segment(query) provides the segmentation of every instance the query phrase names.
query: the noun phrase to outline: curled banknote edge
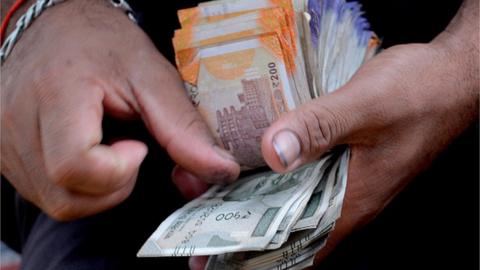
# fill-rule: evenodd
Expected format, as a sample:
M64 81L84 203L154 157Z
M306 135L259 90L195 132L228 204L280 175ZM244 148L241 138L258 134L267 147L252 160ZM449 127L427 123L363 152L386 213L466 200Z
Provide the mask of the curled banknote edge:
M219 145L232 154L240 164L245 175L231 185L211 187L206 193L177 210L164 221L149 238L137 254L142 257L211 255L205 269L301 269L312 265L316 253L324 246L340 215L346 188L350 151L348 147L340 147L332 150L314 162L287 174L277 174L267 169L259 147L263 133L279 117L309 101L331 93L346 83L361 66L377 52L380 42L369 26L358 3L341 0L221 0L201 3L196 7L179 10L178 15L182 28L176 31L173 40L177 66L194 105L203 117ZM252 174L248 170L264 167L264 172Z

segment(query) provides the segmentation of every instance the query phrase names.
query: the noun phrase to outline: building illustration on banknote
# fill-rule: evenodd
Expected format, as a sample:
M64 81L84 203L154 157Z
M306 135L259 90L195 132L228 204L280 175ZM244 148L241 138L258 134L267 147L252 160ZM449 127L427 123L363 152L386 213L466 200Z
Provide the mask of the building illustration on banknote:
M340 216L346 189L350 151L348 147L335 148L303 167L288 173L275 173L265 166L261 149L262 137L270 125L285 114L315 99L330 94L350 80L354 73L376 53L380 42L369 26L359 3L342 0L221 0L204 2L195 7L179 10L178 15L182 28L176 30L173 39L177 66L193 103L205 121L217 143L234 157L244 172L235 182L224 185L214 185L205 193L169 216L148 239L138 253L140 257L210 255L205 270L302 269L313 265L315 254L324 247L329 234Z
M276 118L276 114L271 114L274 110L270 95L264 90L270 88L268 78L265 76L254 78L241 80L243 92L237 95L238 99L242 105L239 109L232 106L216 111L217 131L224 148L232 153L236 157L240 164L255 164L262 163L262 160L251 160L254 159L260 159L261 155L259 145L264 132Z

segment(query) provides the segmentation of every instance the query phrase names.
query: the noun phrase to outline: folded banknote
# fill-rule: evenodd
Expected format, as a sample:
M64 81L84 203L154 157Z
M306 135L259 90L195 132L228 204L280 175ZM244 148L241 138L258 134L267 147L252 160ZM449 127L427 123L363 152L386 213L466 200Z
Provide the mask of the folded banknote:
M252 174L248 170L265 166L260 147L261 138L266 129L282 115L318 97L329 94L346 83L364 62L373 57L379 46L379 40L370 29L358 3L341 0L221 0L200 3L199 6L177 11L181 29L176 30L173 39L177 66L191 100L206 122L218 144L233 155L244 172L239 180L227 186L215 185L204 194L176 211L161 224L139 251L138 256L184 256L211 255L206 269L301 269L311 265L315 255L324 245L340 214L347 182L349 147L334 149L316 161L287 174L277 174L267 169L260 173Z

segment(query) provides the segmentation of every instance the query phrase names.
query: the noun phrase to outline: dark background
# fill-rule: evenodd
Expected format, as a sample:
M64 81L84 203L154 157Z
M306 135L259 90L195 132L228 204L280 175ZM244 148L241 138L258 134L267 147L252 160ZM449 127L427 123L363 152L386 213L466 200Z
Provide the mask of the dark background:
M479 131L477 122L437 158L429 169L416 178L373 222L349 237L317 269L366 269L479 269ZM123 256L123 261L108 266L129 269L166 269L174 266L178 269L186 268L186 260L176 258L135 259L133 256L146 239L167 215L185 203L170 180L170 172L173 165L166 155L150 136L143 125L138 122L118 122L112 119L105 119L104 128L106 141L119 136L128 136L147 142L150 150L140 172L138 183L131 197L115 209L68 225L79 229L74 233L64 232L66 225L52 225L49 231L60 236L53 239L39 235L34 249L60 247L75 255L71 260L102 257L113 260ZM382 46L386 48L398 44L416 42L428 42L445 28L458 9L461 1L377 1L361 1L372 28L382 40ZM179 27L176 15L177 9L195 6L195 1L145 1L129 1L139 13L141 24L162 53L172 60L173 56L171 41L173 30ZM1 189L2 225L2 239L18 250L22 248L20 235L25 238L35 222L26 221L12 215L15 199L11 188L3 178ZM38 210L31 206L17 205L17 209L34 213ZM30 249L26 253L39 256L41 252Z

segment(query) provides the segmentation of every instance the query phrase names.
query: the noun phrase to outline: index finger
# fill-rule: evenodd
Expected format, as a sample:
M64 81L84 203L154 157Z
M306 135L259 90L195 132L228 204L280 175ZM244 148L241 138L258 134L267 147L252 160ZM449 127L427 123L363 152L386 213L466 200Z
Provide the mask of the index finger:
M73 85L66 85L67 89L57 89L56 95L48 102L41 105L39 111L39 123L46 170L50 180L59 185L74 191L93 194L102 194L114 192L127 184L137 172L139 166L148 151L143 143L134 141L120 141L110 146L100 144L102 137L101 125L103 113L103 96L104 91L101 86L96 83L90 83L85 80Z

